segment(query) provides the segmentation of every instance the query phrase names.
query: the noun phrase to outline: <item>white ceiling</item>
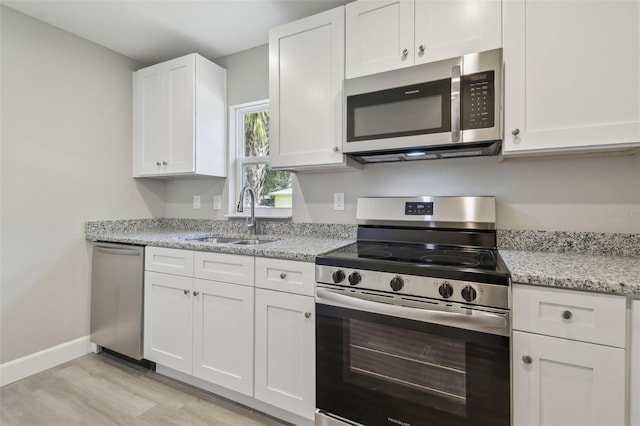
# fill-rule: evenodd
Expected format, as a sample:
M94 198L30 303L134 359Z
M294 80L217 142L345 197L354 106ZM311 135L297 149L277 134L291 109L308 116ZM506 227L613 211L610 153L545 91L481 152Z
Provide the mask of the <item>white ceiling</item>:
M160 62L190 53L197 52L208 58L213 59L268 43L268 29L273 27L324 11L347 3L352 0L173 0L166 1L146 0L2 0L2 4L132 58L146 65Z

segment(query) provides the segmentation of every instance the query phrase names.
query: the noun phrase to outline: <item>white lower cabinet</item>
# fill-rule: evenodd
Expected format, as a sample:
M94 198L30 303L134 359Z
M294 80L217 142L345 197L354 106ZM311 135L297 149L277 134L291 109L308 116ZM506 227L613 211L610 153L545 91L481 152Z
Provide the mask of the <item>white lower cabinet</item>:
M625 425L625 351L622 349L523 332L513 331L513 395L514 425L576 426Z
M315 410L315 302L313 297L315 284L315 268L313 263L263 258L256 258L255 341L255 398L308 419L313 419Z
M196 255L201 261L196 263L191 276L185 276L154 272L154 266L148 264L145 273L145 334L144 338L145 358L167 367L193 376L249 396L253 395L253 308L254 295L253 282L253 257L201 252ZM221 264L227 266L221 275L225 276L235 269L234 280L243 284L230 283L194 278L192 274L217 278L213 271L203 271L201 265ZM149 248L157 257L166 254L175 257L182 252L193 261L194 257L186 255L193 252L173 249ZM248 261L250 267L244 270Z
M193 375L200 378L247 395L253 395L253 327L254 291L253 287L195 279L194 284L193 341Z
M192 370L192 322L193 302L191 292L193 285L192 277L179 276L149 271L145 271L144 312L144 358L176 370L190 374Z
M313 297L298 295L263 289L256 289L255 336L255 398L307 418L313 418L315 407L315 308Z
M315 268L313 263L217 253L150 247L146 248L145 292L144 357L159 364L159 370L170 376L220 394L296 424L313 424L315 408Z
M626 425L626 298L619 296L513 284L513 338L512 342L513 394L513 424L517 426L579 426Z

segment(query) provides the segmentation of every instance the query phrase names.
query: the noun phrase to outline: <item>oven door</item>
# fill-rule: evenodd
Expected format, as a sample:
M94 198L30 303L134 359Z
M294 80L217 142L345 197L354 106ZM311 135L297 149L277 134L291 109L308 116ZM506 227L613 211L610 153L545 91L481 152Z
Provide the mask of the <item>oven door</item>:
M350 289L342 290L317 286L316 293L316 377L317 424L357 424L370 426L467 425L510 425L510 398L509 311L470 309L461 305L402 298L382 293L378 294ZM485 331L469 330L465 323L474 328L485 328Z

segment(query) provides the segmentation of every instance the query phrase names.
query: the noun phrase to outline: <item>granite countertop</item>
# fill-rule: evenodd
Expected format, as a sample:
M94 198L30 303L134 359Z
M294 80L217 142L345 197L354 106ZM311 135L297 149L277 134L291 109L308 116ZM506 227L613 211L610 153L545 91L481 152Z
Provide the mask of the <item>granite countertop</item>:
M585 291L640 297L640 234L615 234L508 230L498 230L499 251L511 274L512 282ZM137 220L86 222L85 237L92 241L103 241L256 256L310 262L314 262L316 256L347 245L356 240L356 226L344 224L305 224L285 222L258 222L258 238L271 241L263 244L246 246L196 241L192 239L210 236L222 236L248 238L245 224L241 221L178 219L145 219Z
M507 250L499 249L500 253L511 273L512 282L586 291L614 294L636 297L640 297L640 257L630 256L618 256L531 251Z
M239 245L227 243L214 243L192 240L196 238L214 236L235 237L242 239L250 238L248 234L236 234L213 232L155 230L148 231L118 232L108 232L92 235L87 235L87 239L94 241L102 241L182 249L235 254L274 258L310 262L314 262L316 256L352 243L356 239L330 238L325 238L310 236L271 235L258 235L258 239L270 241L265 243L254 245Z

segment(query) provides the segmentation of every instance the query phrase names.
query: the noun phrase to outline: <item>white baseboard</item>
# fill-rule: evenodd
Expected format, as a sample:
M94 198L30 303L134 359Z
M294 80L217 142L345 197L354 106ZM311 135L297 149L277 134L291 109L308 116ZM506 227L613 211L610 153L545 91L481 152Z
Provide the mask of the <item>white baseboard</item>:
M89 338L89 336L85 336L23 357L6 363L0 364L0 387L4 386L32 375L64 363L89 353L91 348Z

